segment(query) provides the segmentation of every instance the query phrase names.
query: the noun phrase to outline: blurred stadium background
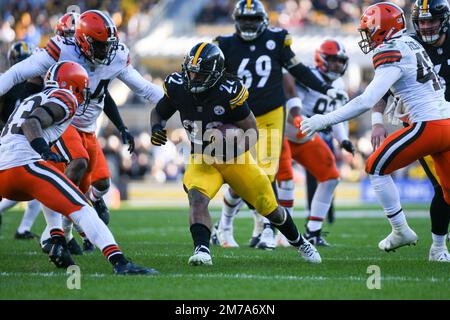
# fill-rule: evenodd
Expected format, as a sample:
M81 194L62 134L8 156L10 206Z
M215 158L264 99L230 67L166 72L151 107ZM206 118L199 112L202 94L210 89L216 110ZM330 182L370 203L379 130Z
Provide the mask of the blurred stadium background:
M160 85L166 74L179 70L184 53L198 41L211 40L217 35L235 32L230 15L236 0L131 0L85 1L0 0L0 73L7 68L6 54L12 41L24 40L35 46L43 47L53 34L53 28L58 18L76 3L80 10L99 9L108 12L120 29L120 40L131 48L133 65L148 78ZM114 187L108 196L110 205L117 208L121 205L142 206L153 205L162 206L187 205L181 184L184 165L183 146L189 145L185 132L174 121L169 132L170 143L160 149L152 147L149 136L149 107L143 100L131 93L125 85L118 81L112 83L110 91L117 104L124 120L136 138L136 153L130 156L122 144L118 133L105 117L101 119L98 134L110 166ZM293 49L304 62L313 63L314 51L323 39L333 37L343 41L351 62L344 78L351 97L364 89L373 72L370 57L363 55L358 47L359 35L356 28L364 6L381 1L333 0L265 0L264 4L270 13L271 25L288 29L294 36ZM375 201L364 172L365 159L373 151L370 142L370 114L350 122L351 137L360 152L354 157L337 149L337 157L343 183L339 185L336 197L337 205L357 206ZM422 171L416 164L396 173L404 203L428 204L434 191ZM297 185L297 206L304 208L305 198L305 175L301 167L296 167L295 178ZM403 7L409 17L413 0L398 0L393 2ZM220 205L221 197L217 196L212 205Z

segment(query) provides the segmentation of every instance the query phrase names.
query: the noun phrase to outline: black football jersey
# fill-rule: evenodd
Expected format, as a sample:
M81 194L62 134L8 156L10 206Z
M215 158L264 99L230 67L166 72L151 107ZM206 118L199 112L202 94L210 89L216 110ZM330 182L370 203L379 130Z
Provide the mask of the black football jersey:
M444 43L441 47L435 47L431 45L424 43L421 39L416 33L410 35L423 46L431 60L435 66L435 70L444 81L446 86L445 97L446 101L450 101L450 29L448 30L446 39Z
M295 55L291 48L292 39L289 33L283 29L268 28L266 31L253 41L244 41L236 34L228 36L219 36L215 40L224 54L226 71L239 77L249 91L248 103L255 116L259 116L269 112L276 108L285 104L286 99L283 87L283 82L282 69Z
M201 94L193 94L186 89L183 83L182 75L178 73L173 73L166 78L163 86L165 93L164 97L159 101L156 107L159 114L166 120L170 118L176 111L179 111L182 123L189 136L191 143L191 153L202 152L211 141L205 140L205 130L216 128L224 124L231 124L245 119L251 112L246 102L248 95L248 91L239 80L227 77L223 77L214 87Z
M12 88L2 97L1 104L2 104L1 109L0 116L2 122L6 123L9 117L20 103L23 100L34 94L38 93L42 91L43 86L39 84L28 82L27 81L16 85Z

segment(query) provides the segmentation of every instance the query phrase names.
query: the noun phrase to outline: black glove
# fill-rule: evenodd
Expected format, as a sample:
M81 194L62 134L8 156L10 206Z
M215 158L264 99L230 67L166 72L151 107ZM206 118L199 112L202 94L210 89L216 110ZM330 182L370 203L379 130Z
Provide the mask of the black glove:
M127 144L129 145L128 150L131 153L129 154L133 153L133 152L135 148L135 143L134 138L129 131L127 127L124 127L120 129L120 132L122 139L123 144Z
M158 146L165 145L167 141L167 137L166 133L167 133L165 129L159 124L155 124L152 128L151 143L156 146Z
M51 150L48 144L45 140L44 138L40 137L41 138L37 138L30 142L31 147L38 153L39 153L44 161L51 161L57 163L62 162L67 164L67 160Z
M355 154L356 149L350 140L345 140L343 141L342 141L340 146L345 150L350 153L352 153L353 157Z
M47 151L49 152L43 152L45 153L41 154L42 159L46 161L51 161L57 163L68 163L66 159L58 154L52 151Z

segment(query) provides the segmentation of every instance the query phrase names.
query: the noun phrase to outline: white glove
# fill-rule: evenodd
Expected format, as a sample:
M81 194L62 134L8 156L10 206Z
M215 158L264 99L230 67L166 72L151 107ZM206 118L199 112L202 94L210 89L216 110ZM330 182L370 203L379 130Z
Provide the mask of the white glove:
M301 124L301 129L302 133L309 137L314 135L314 133L327 127L328 125L326 121L326 116L324 115L317 114L310 118L308 118L303 120Z
M349 97L345 90L341 89L332 88L328 90L327 91L326 95L332 99L335 100L339 100L343 103L341 104L345 104L349 101Z

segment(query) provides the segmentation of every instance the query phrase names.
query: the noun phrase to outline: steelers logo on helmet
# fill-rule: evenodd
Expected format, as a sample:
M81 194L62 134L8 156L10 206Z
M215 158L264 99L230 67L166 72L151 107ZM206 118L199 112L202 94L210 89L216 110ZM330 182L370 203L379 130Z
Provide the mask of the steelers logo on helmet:
M448 31L450 11L450 7L447 0L416 0L413 9L411 17L414 28L417 35L422 41L428 44L433 44L439 40L441 36Z
M10 63L10 67L17 63L22 61L32 55L33 49L27 42L23 41L19 41L12 44L10 49L8 52L8 59Z
M257 38L267 29L268 25L268 16L262 3L258 0L240 0L236 5L233 12L232 16L235 22L236 34L245 41L251 41Z
M224 74L224 56L219 47L211 43L205 42L195 45L186 56L182 68L183 81L187 90L193 93L202 93L213 87L217 84Z

